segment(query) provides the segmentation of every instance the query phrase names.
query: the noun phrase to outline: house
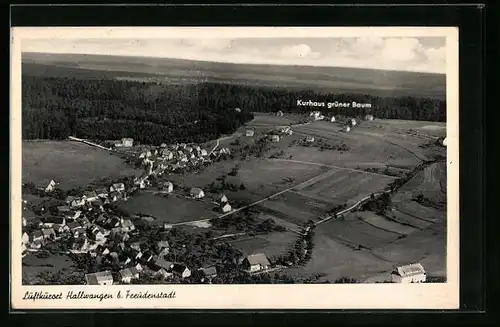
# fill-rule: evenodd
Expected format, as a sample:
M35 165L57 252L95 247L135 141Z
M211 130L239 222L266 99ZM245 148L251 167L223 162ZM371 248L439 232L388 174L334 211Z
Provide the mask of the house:
M80 223L75 221L76 222L71 222L67 224L68 227L70 231L73 231L83 227Z
M317 120L323 120L325 118L324 115L317 115L319 116L314 116L314 119Z
M185 149L187 145L185 143L181 143L180 145L179 143L179 148L181 149Z
M83 206L86 203L84 198L75 198L71 201L70 205L72 208L79 207Z
M345 133L346 132L349 132L351 130L350 126L346 125L344 128Z
M133 222L129 219L123 219L123 221L121 223L121 229L126 232L132 231L136 229L136 228Z
M87 228L88 228L92 225L91 224L88 218L86 217L84 217L79 220L79 221L82 226L82 227Z
M351 123L352 126L356 126L357 124L357 123L356 119L352 118L350 123Z
M138 279L139 277L139 271L134 267L130 267L132 268L126 268L119 271L120 278L121 282L126 283L131 283L132 279Z
M201 147L197 145L195 147L194 145L194 149L196 152L200 152L201 151Z
M69 206L57 206L57 211L60 213L65 213L70 211L71 210Z
M29 244L30 241L30 237L29 236L25 231L22 235L22 244Z
M190 191L191 198L192 197L198 199L200 199L204 197L204 191L200 188L192 188Z
M124 183L117 183L113 184L110 188L110 192L121 192L125 191L125 187Z
M421 283L426 281L426 273L423 266L419 263L412 264L398 267L392 272L391 276L392 282L397 283Z
M67 225L54 225L53 228L58 235L62 234L68 231L69 231L69 229Z
M161 143L160 146L160 148L166 148L167 146L167 144L165 143Z
M74 229L72 232L74 238L78 238L86 236L86 230L82 227L81 227Z
M219 194L217 199L219 203L223 203L228 202L228 200L225 194Z
M131 138L122 138L121 141L122 146L125 147L132 147L133 145L133 139Z
M280 140L280 136L278 135L271 135L270 138L272 142L279 142Z
M217 276L217 270L215 266L207 266L209 267L200 268L200 272L201 270L207 278L211 279Z
M187 146L186 145L185 150L187 153L192 153L193 152L193 148L189 146Z
M183 278L187 278L191 276L191 271L186 265L178 263L174 263L172 267L172 273L177 276Z
M85 274L85 278L87 285L102 285L100 286L108 285L112 285L113 283L113 279L112 275L110 271L102 271L104 272L99 272L87 274Z
M283 116L284 115L282 111L278 111L276 115L279 116Z
M158 258L154 263L154 265L164 269L168 272L174 267L174 265L173 263L166 260L162 258Z
M368 121L373 121L374 118L373 115L369 114L365 116L365 120Z
M106 189L104 188L100 188L96 190L96 193L98 197L102 198L106 198L108 197L108 193Z
M168 278L173 276L174 275L170 272L169 272L163 268L156 266L152 266L148 268L153 274L154 277L158 277L159 276L163 278Z
M75 197L73 196L67 196L65 200L65 201L69 206L75 199Z
M241 112L241 109L239 108L235 108L235 111L239 113Z
M254 130L246 130L246 135L247 137L251 137L254 136Z
M172 193L174 188L173 183L167 181L163 183L163 191L167 193Z
M53 228L46 228L48 229L43 229L41 230L44 239L54 239L56 238L56 234Z
M137 241L139 242L134 242L129 245L131 249L133 249L137 251L141 251L143 243L144 242Z
M201 149L200 153L202 157L203 156L207 156L208 154L207 150L205 149Z
M259 271L266 270L270 267L270 263L264 253L260 253L256 254L253 254L246 257L242 262L243 268L250 272L255 272Z
M89 246L88 239L85 237L81 237L77 239L76 239L72 245L71 248L70 252L75 253L87 252L88 250L88 244Z
M173 158L173 152L169 151L171 150L163 149L161 153L163 158L167 159L168 160L174 159Z
M306 138L306 142L311 143L315 141L315 138L312 136L307 136Z
M64 214L65 218L72 220L76 220L77 219L81 216L82 212L83 211L77 210L78 211L70 210Z
M49 216L44 218L43 217L41 226L43 227L50 228L54 225L58 224L59 225L65 225L66 223L66 219L63 217L53 216Z
M223 203L220 207L222 212L225 213L230 212L232 209L231 205L230 205L226 202L227 203Z
M30 244L30 248L33 249L40 249L42 246L42 242L44 241L38 240L35 241Z
M92 202L98 200L99 198L96 192L94 191L85 191L84 193L84 197L87 202Z
M334 116L333 115L330 119L331 122L335 122L336 120Z
M170 246L168 241L164 240L160 241L159 241L156 243L158 248L159 249L161 250L165 248L169 248Z
M51 192L55 189L56 185L56 182L53 180L51 180L48 184L45 189L45 192Z
M447 145L447 138L445 137L442 141L442 145L446 147Z

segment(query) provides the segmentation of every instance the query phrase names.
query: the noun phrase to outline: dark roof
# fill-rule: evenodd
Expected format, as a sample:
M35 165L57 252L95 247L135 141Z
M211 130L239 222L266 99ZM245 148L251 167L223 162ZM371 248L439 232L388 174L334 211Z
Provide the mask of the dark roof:
M175 273L182 274L187 268L187 266L183 264L177 263L175 263L172 268L172 271Z

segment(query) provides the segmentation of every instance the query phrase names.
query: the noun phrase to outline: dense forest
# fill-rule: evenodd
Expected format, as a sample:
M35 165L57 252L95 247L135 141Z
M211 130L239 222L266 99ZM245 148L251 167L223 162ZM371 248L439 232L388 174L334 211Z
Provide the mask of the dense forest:
M97 140L109 140L131 137L140 143L151 144L182 142L203 142L234 131L243 124L253 118L252 112L306 112L317 109L315 107L297 106L297 99L324 102L347 102L370 103L372 108L317 108L326 114L330 113L338 115L355 116L370 113L379 118L445 121L446 106L444 101L426 98L403 97L397 98L378 97L360 94L340 94L265 88L261 87L215 83L168 85L151 82L123 81L108 79L96 80L50 77L23 76L22 85L23 139L63 139L70 135ZM241 112L234 109L241 108Z

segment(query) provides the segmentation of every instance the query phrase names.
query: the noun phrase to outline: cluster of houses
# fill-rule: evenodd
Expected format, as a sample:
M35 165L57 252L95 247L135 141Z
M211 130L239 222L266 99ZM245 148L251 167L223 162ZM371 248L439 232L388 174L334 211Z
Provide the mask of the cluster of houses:
M293 133L290 126L278 126L275 130L270 133L269 133L268 137L271 142L279 142L281 138L288 135L292 135Z
M325 116L319 111L313 111L311 112L310 113L310 117L314 118L313 119L317 121L318 120L324 120L325 118Z

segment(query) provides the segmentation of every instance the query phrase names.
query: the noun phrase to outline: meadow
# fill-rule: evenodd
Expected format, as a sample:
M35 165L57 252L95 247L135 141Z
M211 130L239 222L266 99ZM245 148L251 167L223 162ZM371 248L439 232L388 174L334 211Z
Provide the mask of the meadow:
M32 182L39 186L45 187L51 180L56 181L61 189L67 189L86 186L97 179L104 178L116 179L122 177L139 174L139 171L130 167L120 158L104 150L92 147L87 145L69 141L23 141L22 146L22 176L23 182Z

